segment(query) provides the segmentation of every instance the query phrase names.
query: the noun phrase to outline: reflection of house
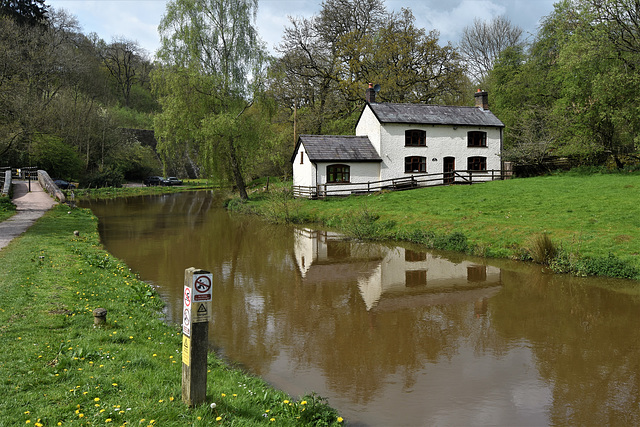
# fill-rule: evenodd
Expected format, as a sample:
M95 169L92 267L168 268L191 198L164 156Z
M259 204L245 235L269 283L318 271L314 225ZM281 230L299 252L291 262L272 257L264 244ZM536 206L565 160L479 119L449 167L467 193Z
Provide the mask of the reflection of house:
M473 171L474 179L482 179L483 173L489 176L489 170L501 170L502 132L504 125L489 109L487 92L476 92L476 107L468 107L414 104L376 103L374 90L367 90L367 102L357 122L355 136L337 136L301 135L292 155L294 187L318 188L326 184L341 184L345 192L361 187L354 184L394 179L429 173L442 173L445 180L453 178L453 171Z
M302 229L296 231L294 248L296 261L304 283L343 282L351 282L357 284L368 311L380 304L402 306L408 303L400 300L405 297L420 304L443 303L449 301L474 300L491 295L482 290L493 285L492 291L501 283L500 269L490 266L476 264L469 261L454 263L443 257L429 253L413 251L402 247L391 248L380 245L344 240L339 234ZM463 290L472 292L464 295L455 292Z

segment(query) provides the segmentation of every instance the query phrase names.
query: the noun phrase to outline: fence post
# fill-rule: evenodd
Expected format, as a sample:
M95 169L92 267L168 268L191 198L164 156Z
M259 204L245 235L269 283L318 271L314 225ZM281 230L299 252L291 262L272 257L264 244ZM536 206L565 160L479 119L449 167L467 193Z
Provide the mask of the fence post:
M183 316L182 374L182 401L190 407L206 402L207 368L208 342L208 328L211 308L212 292L212 275L207 271L190 267L185 270L184 283Z

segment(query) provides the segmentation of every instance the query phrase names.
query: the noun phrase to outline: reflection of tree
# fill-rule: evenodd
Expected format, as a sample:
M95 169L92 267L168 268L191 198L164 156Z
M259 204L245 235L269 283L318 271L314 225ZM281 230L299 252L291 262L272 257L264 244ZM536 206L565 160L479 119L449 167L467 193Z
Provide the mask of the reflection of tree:
M505 282L529 284L507 287L491 302L502 307L491 316L495 329L508 340L527 340L531 342L540 374L553 388L553 405L551 409L551 419L553 425L640 425L640 358L637 353L640 340L640 328L628 326L632 323L637 323L640 307L638 301L613 292L584 286L579 279L540 274L533 281L530 271L525 279L521 273L508 273L502 272Z

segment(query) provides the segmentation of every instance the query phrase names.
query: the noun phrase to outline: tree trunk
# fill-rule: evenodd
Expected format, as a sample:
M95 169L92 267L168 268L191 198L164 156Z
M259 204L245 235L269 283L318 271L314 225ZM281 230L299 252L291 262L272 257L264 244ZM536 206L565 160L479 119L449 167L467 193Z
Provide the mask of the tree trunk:
M240 165L237 158L235 147L231 138L228 139L229 148L229 152L231 163L233 176L241 199L244 200L248 200L248 195L246 190L246 186L240 169Z

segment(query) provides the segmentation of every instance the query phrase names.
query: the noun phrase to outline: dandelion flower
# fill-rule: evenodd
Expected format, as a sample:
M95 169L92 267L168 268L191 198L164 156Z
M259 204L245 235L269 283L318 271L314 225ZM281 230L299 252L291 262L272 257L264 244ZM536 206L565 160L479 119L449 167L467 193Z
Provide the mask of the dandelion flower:
M275 418L271 418L270 421L270 422L274 422L275 420Z
M306 402L308 401L304 400L300 402L301 405L305 405L308 403Z
M222 419L222 417L218 416L216 419L216 421L221 421Z
M337 420L338 423L342 423L343 422L343 418L342 417L338 417Z

